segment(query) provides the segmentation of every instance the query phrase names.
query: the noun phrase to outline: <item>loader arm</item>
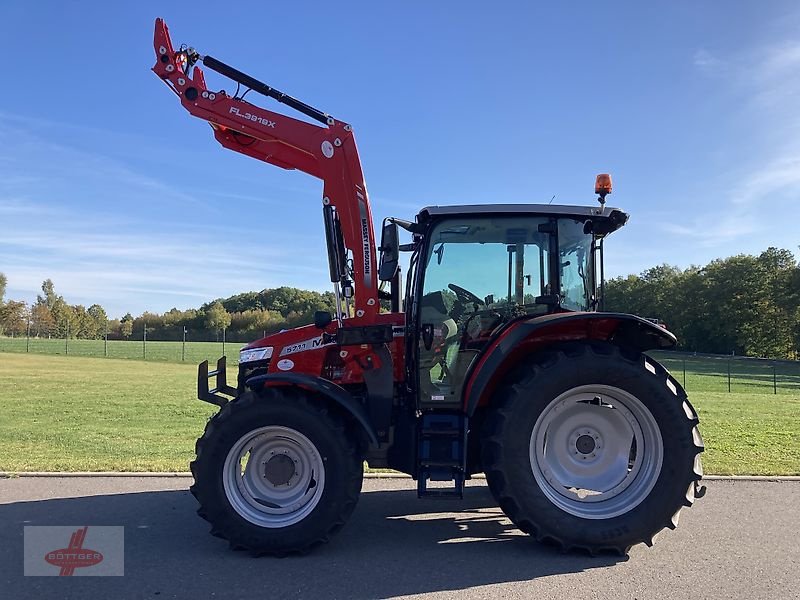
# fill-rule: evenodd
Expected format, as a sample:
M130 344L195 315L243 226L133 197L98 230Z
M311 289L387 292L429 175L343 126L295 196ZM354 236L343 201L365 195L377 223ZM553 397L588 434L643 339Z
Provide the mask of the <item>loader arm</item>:
M339 223L345 248L353 256L346 267L339 266L334 285L338 300L341 292L347 305L353 295L354 313L346 315L369 323L379 311L374 232L370 205L359 156L351 126L297 100L209 56L201 56L191 49L174 50L167 26L162 19L156 19L154 38L156 62L152 70L179 96L182 105L192 115L209 122L218 142L224 147L285 169L297 169L323 180L323 205L332 207ZM265 109L223 91L210 91L207 87L202 69L193 63L201 61L209 68L237 82L242 92L249 89L272 98L321 123L317 125ZM329 247L329 257L335 254Z

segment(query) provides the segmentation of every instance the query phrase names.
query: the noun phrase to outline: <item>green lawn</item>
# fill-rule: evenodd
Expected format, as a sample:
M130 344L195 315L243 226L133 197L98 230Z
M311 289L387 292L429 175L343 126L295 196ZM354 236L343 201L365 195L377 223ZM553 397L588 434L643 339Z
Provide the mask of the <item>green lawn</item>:
M673 372L678 381L685 384L687 391L693 395L697 392L728 392L728 372L730 368L731 391L752 394L774 394L800 395L800 362L779 362L775 363L739 357L699 356L669 352L652 352L653 356ZM103 340L75 340L11 338L0 336L0 353L5 352L111 358L179 363L194 365L204 360L215 361L225 353L228 358L228 364L236 364L238 360L238 351L245 344L241 342L229 342L224 345L220 342L187 342L184 349L182 342L170 341L147 341L146 348L142 341L130 341L112 340L105 344Z
M649 353L672 372L673 376L682 384L690 395L696 392L728 392L728 381L730 369L730 388L732 393L763 394L786 394L794 396L800 395L800 361L771 361L741 357L709 356L695 356L689 353L657 352Z
M0 471L62 470L185 471L193 455L194 441L216 408L195 399L195 365L30 354L0 353ZM701 429L708 448L703 458L707 474L800 474L800 391L781 389L779 394L751 392L743 381L738 393L702 390L717 385L709 375L687 374L690 398L701 417ZM693 392L692 377L697 377Z
M107 346L103 340L70 339L67 343L62 339L32 338L28 340L23 337L19 338L0 337L0 353L5 352L93 357L100 357L168 362L185 362L189 364L196 364L204 360L216 361L223 353L228 355L229 363L238 363L238 350L246 344L239 342L226 342L224 349L222 342L187 342L184 349L180 341L147 341L146 345L141 341L109 340Z
M45 471L108 470L137 471L186 470L193 451L194 438L201 433L206 420L214 411L214 407L196 399L196 366L186 364L148 363L139 361L0 353L0 470L13 471L41 470Z

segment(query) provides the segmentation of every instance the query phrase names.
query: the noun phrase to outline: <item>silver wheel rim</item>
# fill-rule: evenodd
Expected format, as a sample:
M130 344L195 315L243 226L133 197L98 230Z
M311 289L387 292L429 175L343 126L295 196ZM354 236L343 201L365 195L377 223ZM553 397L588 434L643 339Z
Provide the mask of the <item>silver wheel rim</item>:
M325 472L322 458L316 447L306 436L291 428L279 426L266 426L252 431L241 437L229 451L224 464L223 485L227 499L238 514L252 523L267 528L279 528L292 525L306 518L316 507L323 493L325 482Z
M609 519L626 513L640 504L652 490L660 474L663 460L663 444L658 425L650 411L638 398L619 388L602 385L587 385L574 388L560 395L542 411L533 429L529 450L531 467L537 484L552 503L569 514L588 519Z

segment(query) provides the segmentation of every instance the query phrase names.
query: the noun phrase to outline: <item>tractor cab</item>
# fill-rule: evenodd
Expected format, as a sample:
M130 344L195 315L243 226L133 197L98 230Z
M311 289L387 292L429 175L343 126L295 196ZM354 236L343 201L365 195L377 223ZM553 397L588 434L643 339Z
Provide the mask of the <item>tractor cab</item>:
M399 222L415 236L407 281L405 305L407 320L407 366L417 366L417 392L419 406L460 406L469 368L491 340L515 321L561 312L595 311L602 301L602 246L605 236L624 225L629 216L617 208L549 205L479 205L471 206L426 207L418 214L414 223Z

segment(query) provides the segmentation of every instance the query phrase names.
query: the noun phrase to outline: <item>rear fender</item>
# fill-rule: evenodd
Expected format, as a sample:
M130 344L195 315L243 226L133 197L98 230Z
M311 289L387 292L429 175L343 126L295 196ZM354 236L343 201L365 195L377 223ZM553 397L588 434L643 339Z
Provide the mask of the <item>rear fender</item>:
M674 347L678 340L672 333L642 318L622 313L603 313L574 312L570 313L558 313L515 322L501 333L490 345L468 373L464 397L464 405L467 415L472 416L476 408L487 403L494 390L504 377L521 359L550 345L561 342L585 340L605 341L640 352L652 349L665 349Z
M246 380L245 385L254 390L259 390L265 387L282 386L290 386L300 388L317 394L328 400L337 404L357 421L367 438L373 445L378 446L378 439L365 408L358 402L343 388L323 378L297 373L273 373L271 374L257 375Z

